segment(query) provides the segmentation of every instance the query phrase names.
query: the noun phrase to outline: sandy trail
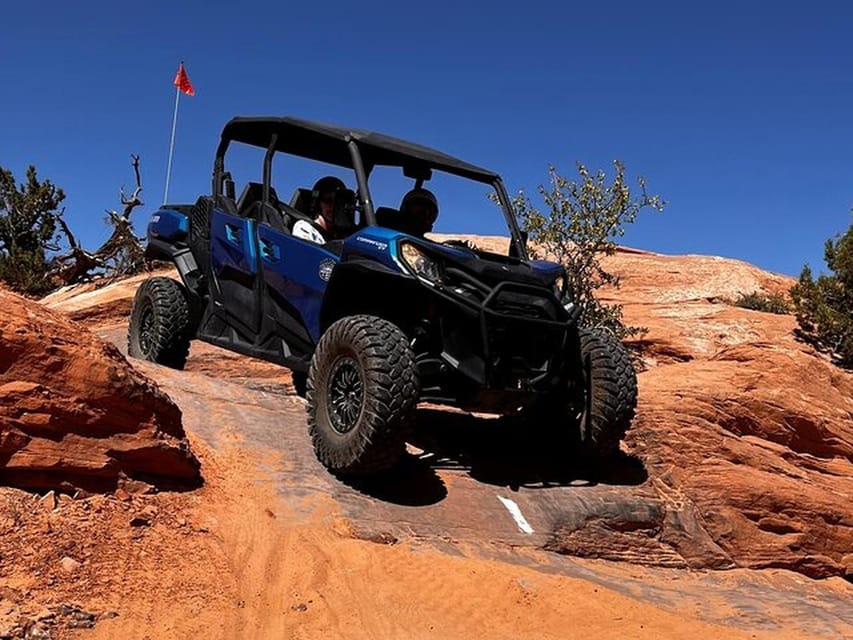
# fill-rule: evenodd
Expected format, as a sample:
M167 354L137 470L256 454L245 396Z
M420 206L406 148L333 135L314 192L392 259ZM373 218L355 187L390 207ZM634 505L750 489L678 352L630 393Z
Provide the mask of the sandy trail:
M625 596L591 582L481 558L447 555L415 540L386 545L348 538L347 523L337 515L333 502L309 498L294 508L283 500L274 483L254 470L261 461L232 445L214 455L199 441L193 444L202 453L208 485L195 495L163 495L156 497L165 513L171 501L188 513L190 532L176 534L157 522L141 536L147 538L135 551L132 544L118 551L112 564L115 580L97 584L96 608L118 611L118 617L102 621L85 637L141 639L204 638L490 638L681 638L697 636L736 638L808 638L796 632L748 632L702 622L692 611L673 612Z

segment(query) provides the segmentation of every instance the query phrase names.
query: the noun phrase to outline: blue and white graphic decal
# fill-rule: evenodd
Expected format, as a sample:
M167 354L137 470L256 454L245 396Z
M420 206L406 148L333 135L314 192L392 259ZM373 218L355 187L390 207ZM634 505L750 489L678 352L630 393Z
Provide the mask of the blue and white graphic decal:
M319 269L319 275L322 280L326 282L330 280L333 270L336 264L334 260L328 259L324 259L320 262Z
M397 256L397 246L398 240L410 237L400 232L380 227L368 227L347 239L344 245L342 253L342 260L363 258L380 263L390 268L399 270L403 268Z

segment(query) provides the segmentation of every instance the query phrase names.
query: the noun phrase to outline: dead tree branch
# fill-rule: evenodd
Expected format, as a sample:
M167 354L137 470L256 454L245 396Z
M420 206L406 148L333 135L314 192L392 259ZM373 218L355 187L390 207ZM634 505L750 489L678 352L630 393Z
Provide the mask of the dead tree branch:
M56 268L49 274L65 285L83 281L97 275L112 277L127 275L141 271L146 265L141 239L135 235L130 219L133 209L144 204L141 199L142 188L138 154L131 154L131 163L134 171L136 186L130 198L125 195L124 187L120 188L120 201L124 208L121 216L116 210L106 210L107 215L106 222L113 228L109 238L93 253L83 250L62 216L63 210L57 217L57 221L66 237L70 248L70 252L55 259Z

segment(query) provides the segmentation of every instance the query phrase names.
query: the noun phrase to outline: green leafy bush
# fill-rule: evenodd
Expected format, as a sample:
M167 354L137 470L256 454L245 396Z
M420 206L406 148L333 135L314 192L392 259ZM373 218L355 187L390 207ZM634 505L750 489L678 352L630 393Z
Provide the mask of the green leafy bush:
M847 232L834 240L827 240L825 246L825 261L830 272L815 279L809 266L805 264L798 283L790 290L799 327L798 336L821 351L830 354L836 363L846 368L853 368L853 225Z
M46 253L58 249L55 238L59 206L65 198L63 191L52 184L49 180L39 181L35 167L29 166L24 184L17 185L12 172L0 167L0 280L14 290L31 295L38 295L48 290L51 286L47 276L50 266Z
M540 185L537 190L544 204L541 212L522 191L512 200L522 227L528 233L533 253L546 255L559 262L566 268L569 290L573 299L582 309L583 325L608 329L621 339L645 331L640 327L625 326L620 305L603 303L596 298L595 291L605 285L619 287L619 276L605 271L599 257L613 254L617 246L616 239L624 235L625 226L634 222L642 209L662 211L666 203L659 196L647 194L645 178L638 178L639 193L633 193L626 180L623 162L613 162L615 173L610 180L603 170L592 174L583 164L577 163L579 179L571 180L563 177L554 166L548 168L549 186Z
M753 292L742 296L733 302L734 305L743 308L763 312L783 315L791 313L791 307L785 296L778 294L764 294L760 292Z

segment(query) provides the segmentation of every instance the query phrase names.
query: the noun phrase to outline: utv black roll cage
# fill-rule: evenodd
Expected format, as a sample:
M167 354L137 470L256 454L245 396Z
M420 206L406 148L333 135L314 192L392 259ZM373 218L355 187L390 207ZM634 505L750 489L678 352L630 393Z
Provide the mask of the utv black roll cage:
M263 201L269 202L273 153L279 152L348 168L355 172L361 208L367 225L377 225L376 217L368 186L368 177L375 166L401 167L406 176L415 179L418 186L430 178L433 169L489 185L495 190L512 237L512 254L519 258L527 259L525 239L518 226L509 197L499 175L430 148L379 133L337 126L291 117L235 117L224 126L216 153L213 170L213 196L218 201L225 187L227 196L233 199L233 183L225 169L224 157L231 141L266 149L263 166Z

